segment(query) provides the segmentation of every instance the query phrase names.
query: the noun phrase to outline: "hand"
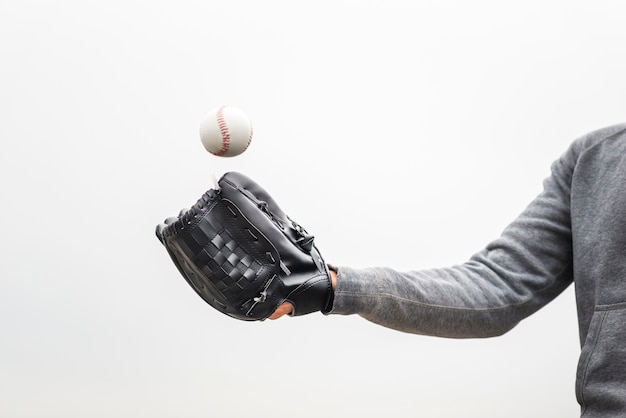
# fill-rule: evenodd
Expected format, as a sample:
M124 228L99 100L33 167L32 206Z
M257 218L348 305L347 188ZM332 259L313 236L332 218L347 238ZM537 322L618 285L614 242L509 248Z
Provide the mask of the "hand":
M288 302L284 302L276 309L272 315L270 315L268 319L273 320L281 318L283 316L291 313L294 307ZM337 274L335 270L330 270L330 274L333 292L335 291L336 286Z

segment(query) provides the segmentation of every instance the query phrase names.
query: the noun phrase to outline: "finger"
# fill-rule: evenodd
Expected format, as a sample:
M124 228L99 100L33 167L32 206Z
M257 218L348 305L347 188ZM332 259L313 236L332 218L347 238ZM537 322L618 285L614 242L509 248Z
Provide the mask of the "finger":
M157 226L155 231L156 235L158 238L162 243L164 242L163 233L166 227L177 221L178 221L179 217L168 217L168 218L164 220L164 222L158 225ZM182 214L182 209L181 212Z
M163 244L163 232L166 226L165 224L157 224L155 232L157 237Z
M270 320L274 320L279 318L285 315L290 314L293 310L293 306L288 302L284 302L279 306L269 318Z
M169 217L163 222L167 225L169 225L175 222L180 218L177 217Z

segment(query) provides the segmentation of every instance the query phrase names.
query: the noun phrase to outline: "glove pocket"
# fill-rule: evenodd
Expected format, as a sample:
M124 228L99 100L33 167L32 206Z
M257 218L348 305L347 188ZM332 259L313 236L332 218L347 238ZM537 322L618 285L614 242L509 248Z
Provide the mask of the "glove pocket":
M224 314L243 320L254 320L263 319L271 314L276 307L269 307L272 303L276 304L272 285L280 269L280 259L277 251L259 230L242 213L236 205L229 201L221 199L198 218L196 223L183 234L167 240L169 246L180 261L181 272L193 289L210 305Z

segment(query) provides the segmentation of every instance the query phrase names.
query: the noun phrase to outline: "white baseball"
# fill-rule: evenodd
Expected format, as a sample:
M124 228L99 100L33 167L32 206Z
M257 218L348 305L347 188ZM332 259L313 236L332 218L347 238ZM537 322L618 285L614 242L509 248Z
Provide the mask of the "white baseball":
M252 139L253 132L251 122L245 113L238 108L231 106L221 106L208 112L201 123L199 132L202 143L207 151L217 156L228 157L236 156L244 152L248 147Z

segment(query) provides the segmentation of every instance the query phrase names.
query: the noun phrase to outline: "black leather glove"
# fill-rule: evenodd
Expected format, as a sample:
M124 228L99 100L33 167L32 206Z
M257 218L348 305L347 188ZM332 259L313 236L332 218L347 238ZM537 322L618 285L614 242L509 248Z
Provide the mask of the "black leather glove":
M286 215L270 195L259 185L241 173L231 172L226 174L219 180L217 189L209 189L190 210L182 210L178 217L169 218L156 227L156 235L166 248L178 270L196 292L211 306L223 313L242 320L263 320L269 317L285 300L293 305L292 315L302 315L317 311L328 312L332 307L333 292L328 268L314 243L314 237Z

